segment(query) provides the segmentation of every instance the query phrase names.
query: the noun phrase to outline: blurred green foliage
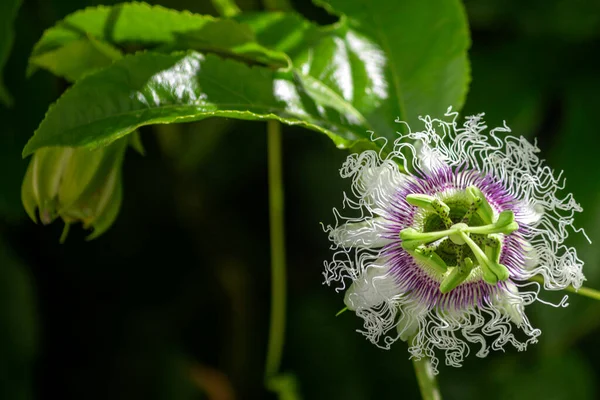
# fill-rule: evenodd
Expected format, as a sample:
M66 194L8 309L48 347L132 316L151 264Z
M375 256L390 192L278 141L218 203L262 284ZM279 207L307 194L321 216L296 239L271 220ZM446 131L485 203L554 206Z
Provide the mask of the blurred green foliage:
M7 0L0 3L0 71L3 70L12 48L14 37L13 23L22 1L23 0ZM12 97L5 87L3 78L0 74L0 103L6 106L10 106L14 103Z
M4 71L6 86L14 98L14 108L0 107L0 238L0 399L50 398L58 394L67 399L204 399L233 392L238 399L269 398L261 383L268 326L269 266L265 127L263 123L208 119L197 123L141 128L147 157L130 152L125 162L123 209L114 227L96 242L83 242L85 231L74 229L65 246L57 245L62 225L39 226L26 219L18 196L27 161L20 158L21 150L51 104L68 85L43 70L25 79L28 56L43 30L73 11L99 2L25 0L15 22L15 43ZM600 144L596 126L599 61L592 56L599 51L600 15L598 2L469 0L465 2L472 33L472 83L463 114L485 112L490 126L506 121L514 133L537 139L543 155L555 170L565 169L567 192L573 192L586 211L575 218L596 244L600 239L600 169L595 165ZM304 399L418 399L418 390L405 345L399 342L389 351L378 350L353 331L362 325L350 312L333 317L342 306L342 295L320 284L322 261L330 257L327 240L318 222L331 223L331 207L339 205L348 186L337 174L346 152L335 149L327 138L295 127L284 127L284 149L289 289L288 331L283 370L294 374ZM594 399L599 395L600 355L599 328L600 304L571 295L566 310L537 304L526 312L543 333L538 344L523 352L494 353L482 360L471 354L460 369L442 367L439 376L442 394L449 399ZM575 232L571 239L584 260L588 286L600 289L600 249ZM209 1L162 0L160 5L216 15ZM335 18L308 2L294 1L297 11L320 24L332 23ZM260 10L258 2L239 1L242 10ZM549 293L547 300L559 301L563 293Z
M31 274L6 247L0 238L0 297L0 344L0 397L18 400L31 398L34 386L33 373L34 358L37 346L37 329L35 297Z

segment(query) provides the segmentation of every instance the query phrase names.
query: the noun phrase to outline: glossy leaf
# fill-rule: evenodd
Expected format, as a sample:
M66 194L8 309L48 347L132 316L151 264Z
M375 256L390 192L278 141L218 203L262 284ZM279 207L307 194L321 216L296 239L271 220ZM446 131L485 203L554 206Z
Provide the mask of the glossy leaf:
M443 114L450 105L459 110L464 103L469 79L469 67L467 55L467 49L470 43L466 15L459 0L407 0L399 2L390 2L386 0L315 0L315 3L324 7L331 13L346 16L348 27L366 41L373 43L382 56L381 69L384 73L384 81L382 85L387 96L370 118L388 121L398 117L413 126L419 126L418 117L426 114L438 116Z
M22 2L22 0L2 0L0 3L0 102L8 106L12 104L13 100L5 86L2 75L3 70L9 56L13 44L14 38L13 23Z
M367 121L367 125L375 129L376 134L393 138L400 127L393 122L397 117L419 127L418 116L426 114L440 116L451 106L459 110L463 105L469 80L469 68L467 56L469 41L467 22L460 2L456 0L428 1L413 0L398 2L355 0L318 1L335 15L345 16L337 23L327 27L318 27L293 14L274 13L239 16L240 20L252 26L262 44L288 53L306 85L325 96L336 96L342 99Z
M31 67L36 67L43 68L51 72L55 75L62 77L69 81L73 82L87 73L110 65L113 61L122 57L121 52L110 44L96 40L92 37L86 37L70 42L52 51L44 53L30 58L29 62Z
M166 52L177 50L192 49L238 57L251 61L257 61L278 66L287 66L287 58L283 54L265 49L257 44L250 27L231 20L222 20L209 16L195 14L185 11L178 11L142 3L124 3L119 5L91 7L71 14L46 31L40 40L35 46L30 58L29 74L37 67L49 68L56 75L64 75L56 68L79 69L80 58L85 58L90 54L97 58L107 54L105 47L110 45L121 47L128 51L152 48ZM98 43L103 44L99 49ZM49 64L48 59L54 61Z
M260 44L287 53L291 58L296 72L313 98L318 99L333 99L344 107L347 113L352 115L368 130L373 128L372 121L368 121L367 115L380 106L386 95L385 91L380 84L383 73L381 60L385 57L370 43L350 32L346 24L341 23L331 27L320 28L295 13L265 13L243 14L236 18L250 25L255 31Z
M125 57L104 69L79 80L51 107L35 134L25 147L23 155L27 156L39 148L47 146L67 146L98 145L110 142L130 133L141 126L159 123L185 122L199 120L209 117L227 117L250 120L273 119L292 125L300 125L326 134L340 147L348 147L358 140L368 138L368 134L354 117L333 101L327 101L317 104L307 95L302 85L295 80L292 73L277 71L261 67L251 67L233 60L225 60L213 55L204 55L194 52L172 55L141 53Z

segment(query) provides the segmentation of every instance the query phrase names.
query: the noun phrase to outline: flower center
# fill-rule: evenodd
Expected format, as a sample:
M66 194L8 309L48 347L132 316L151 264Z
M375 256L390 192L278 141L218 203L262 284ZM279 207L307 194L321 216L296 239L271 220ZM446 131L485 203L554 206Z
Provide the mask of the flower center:
M422 194L413 194L406 197L407 202L422 209L424 213L424 217L421 230L410 228L403 229L400 233L403 248L407 251L420 263L428 266L442 276L440 287L441 293L448 293L466 280L473 270L480 269L483 280L492 285L509 278L509 272L506 266L499 263L504 237L519 228L512 211L506 210L495 216L492 208L483 194L477 187L470 186L462 193L444 202L434 197Z

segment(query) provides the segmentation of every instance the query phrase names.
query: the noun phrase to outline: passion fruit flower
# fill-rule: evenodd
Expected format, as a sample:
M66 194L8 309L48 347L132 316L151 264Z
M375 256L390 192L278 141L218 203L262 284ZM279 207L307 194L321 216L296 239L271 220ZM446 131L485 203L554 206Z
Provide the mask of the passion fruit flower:
M574 214L582 210L570 194L560 197L565 182L537 157L539 149L524 138L506 135L510 130L505 126L493 129L486 135L483 114L467 117L462 127L457 125L458 114L449 109L445 119L420 118L426 130L415 132L400 133L387 157L371 150L349 156L341 168L341 177L352 179L352 198L344 195L344 208L354 209L355 216L344 217L335 208L336 226L326 228L335 253L332 262L325 262L325 283L340 281L346 307L364 319L363 334L376 345L387 349L398 338L409 341L409 352L414 358L431 357L435 371L438 362L434 350L444 350L446 365L459 366L470 350L469 342L478 345L478 357L485 357L490 349L499 350L509 343L519 350L525 350L528 343L535 343L541 331L533 328L525 313L525 307L539 299L540 285L528 279L541 274L546 290L559 290L571 285L578 289L585 279L575 249L564 244L570 230L580 232L572 226ZM515 335L514 325L524 333ZM566 296L558 305L566 307Z

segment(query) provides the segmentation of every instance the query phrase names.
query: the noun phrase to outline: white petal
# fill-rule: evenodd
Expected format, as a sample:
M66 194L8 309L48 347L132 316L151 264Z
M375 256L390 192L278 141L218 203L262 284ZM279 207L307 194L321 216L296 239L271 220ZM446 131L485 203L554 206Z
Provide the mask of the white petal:
M397 325L397 330L402 341L406 341L416 334L420 326L420 322L424 320L428 312L427 305L423 302L416 300L413 302L403 305L401 309L401 316Z
M356 247L359 248L379 248L394 241L383 237L385 233L385 220L380 217L368 219L362 222L352 223L347 223L331 231L330 238L336 245L340 245L346 248Z
M400 188L407 177L398 170L398 166L393 162L389 160L384 160L381 165L372 167L366 166L361 170L356 183L356 188L362 195L364 200L371 208L374 213L380 215L386 215L390 204L399 187Z
M526 242L523 247L524 254L525 258L525 264L524 266L526 270L531 270L536 267L540 264L540 262L537 251L529 242Z
M346 292L344 301L347 308L353 311L360 309L365 309L373 307L393 298L398 295L400 291L394 278L389 271L389 267L384 264L381 260L377 260L374 264L370 265L362 275L352 283Z
M538 204L526 204L521 206L521 210L518 217L518 222L524 223L530 225L535 225L543 217L544 213L544 209L542 205Z
M434 172L448 165L446 158L441 154L425 143L421 143L420 147L418 149L418 160L420 169L427 174L430 175Z
M523 300L519 294L518 288L511 282L508 281L505 283L508 290L499 292L492 297L492 302L499 310L502 314L507 315L518 327L523 323L524 315L524 304Z

